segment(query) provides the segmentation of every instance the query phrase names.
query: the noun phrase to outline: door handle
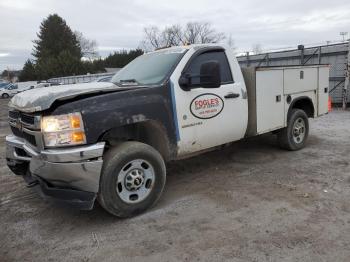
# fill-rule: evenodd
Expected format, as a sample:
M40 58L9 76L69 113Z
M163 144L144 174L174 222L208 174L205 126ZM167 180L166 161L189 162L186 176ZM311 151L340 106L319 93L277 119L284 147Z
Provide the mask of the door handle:
M228 93L228 94L224 96L224 98L229 99L237 98L241 95L237 93Z

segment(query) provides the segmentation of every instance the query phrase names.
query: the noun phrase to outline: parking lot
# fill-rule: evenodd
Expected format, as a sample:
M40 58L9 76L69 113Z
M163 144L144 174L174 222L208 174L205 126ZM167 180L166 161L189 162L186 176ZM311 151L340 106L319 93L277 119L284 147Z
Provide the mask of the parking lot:
M110 215L97 205L93 211L79 211L57 207L45 202L34 192L25 186L24 181L10 172L6 165L4 137L10 132L7 123L7 100L0 99L0 137L1 141L0 194L0 261L148 261L350 261L350 111L335 110L328 115L311 121L311 132L307 147L301 151L291 152L280 150L273 135L267 135L236 143L222 150L208 153L197 157L168 164L168 175L165 191L159 203L146 213L130 219L118 219Z

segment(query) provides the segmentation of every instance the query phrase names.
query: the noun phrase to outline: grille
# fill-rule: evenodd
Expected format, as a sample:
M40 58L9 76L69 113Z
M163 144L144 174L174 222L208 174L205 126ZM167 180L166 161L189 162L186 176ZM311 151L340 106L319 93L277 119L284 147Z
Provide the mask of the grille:
M23 132L19 129L15 127L11 126L11 130L14 135L19 137L23 137Z
M8 113L9 117L10 127L12 132L15 136L23 138L25 140L32 145L36 147L37 143L35 135L27 133L30 131L36 133L40 132L36 126L35 128L35 116L23 113L19 111L13 110ZM26 132L24 128L22 131L22 127L28 128L28 132ZM20 126L19 128L17 127Z
M9 118L14 119L19 119L19 117L22 123L29 125L34 125L35 123L35 117L33 115L29 115L24 113L22 113L18 111L9 111L8 116L9 114Z
M21 121L25 124L34 125L35 121L35 120L34 116L29 115L25 114L21 114Z
M23 138L27 141L34 146L37 146L35 136L27 133L25 132L23 132Z
M26 157L30 157L29 156L24 149L20 148L15 148L15 151L18 156Z
M9 117L15 119L19 118L19 112L17 111L9 111Z

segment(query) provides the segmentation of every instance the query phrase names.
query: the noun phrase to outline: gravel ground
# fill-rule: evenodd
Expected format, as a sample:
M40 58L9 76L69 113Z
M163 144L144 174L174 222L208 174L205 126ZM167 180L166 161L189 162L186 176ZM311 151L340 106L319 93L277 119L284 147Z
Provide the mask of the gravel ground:
M0 146L2 151L0 173L0 261L275 261L350 261L350 112L335 111L326 116L311 121L311 132L306 149L296 152L289 152L278 149L274 135L267 135L236 143L228 148L177 162L168 164L168 178L165 192L158 205L142 215L131 219L116 219L97 206L93 211L85 212L57 207L44 202L38 195L27 188L21 178L13 175L6 166L4 138L10 132L7 123L7 100L0 100Z

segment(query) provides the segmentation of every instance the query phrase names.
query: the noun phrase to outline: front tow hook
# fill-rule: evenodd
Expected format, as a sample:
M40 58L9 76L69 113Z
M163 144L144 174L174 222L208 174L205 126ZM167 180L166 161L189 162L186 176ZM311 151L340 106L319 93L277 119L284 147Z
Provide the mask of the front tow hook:
M27 185L26 186L27 188L31 188L39 184L39 180L33 177L30 173L31 172L27 172L26 175L23 176L24 179Z
M39 181L37 180L36 180L29 182L26 186L27 188L31 188L39 184Z

